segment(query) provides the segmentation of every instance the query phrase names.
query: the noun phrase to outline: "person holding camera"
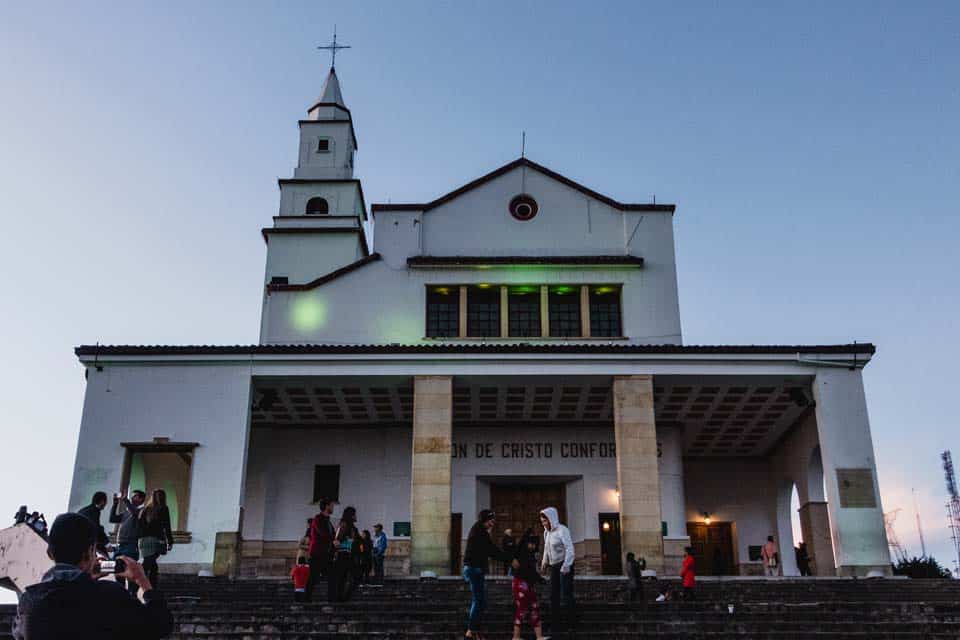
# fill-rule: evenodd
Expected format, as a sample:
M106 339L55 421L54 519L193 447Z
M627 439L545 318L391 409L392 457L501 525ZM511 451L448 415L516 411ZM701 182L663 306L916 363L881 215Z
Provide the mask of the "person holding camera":
M120 525L117 532L117 544L116 557L122 556L131 558L139 561L139 552L138 541L140 536L139 527L139 512L145 501L145 493L140 490L134 490L129 500L124 493L115 494L109 516L109 523ZM135 596L138 588L134 582L128 581L126 586Z
M14 640L85 640L91 638L133 638L148 640L164 638L173 631L173 618L162 596L155 591L140 565L130 558L122 557L115 562L116 577L134 581L143 591L143 603L133 597L117 582L97 580L103 575L96 553L98 530L88 518L75 513L66 513L58 516L50 528L48 540L48 555L56 564L44 576L41 582L26 588L20 597L13 633Z

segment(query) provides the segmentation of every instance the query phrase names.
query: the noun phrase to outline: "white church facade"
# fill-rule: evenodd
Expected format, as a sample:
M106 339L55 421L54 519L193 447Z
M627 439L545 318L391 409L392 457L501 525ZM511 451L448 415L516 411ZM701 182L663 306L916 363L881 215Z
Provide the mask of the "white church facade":
M164 569L248 576L286 575L318 498L329 497L357 508L362 529L381 522L391 539L388 571L457 573L465 535L481 507L497 511L500 529L534 527L539 508L556 505L573 533L581 573L622 573L622 556L633 551L661 573L676 574L684 546L693 545L701 573L759 574L759 546L772 534L781 545L785 575L795 574L790 498L796 486L803 537L819 575L860 575L890 568L862 375L874 352L873 345L687 346L682 341L674 251L673 204L622 203L522 157L436 199L418 203L367 205L352 166L357 143L352 117L332 68L320 98L301 122L298 165L292 178L280 180L280 211L262 232L267 251L259 343L247 346L80 346L75 350L88 376L69 507L78 509L98 490L166 489L177 540Z

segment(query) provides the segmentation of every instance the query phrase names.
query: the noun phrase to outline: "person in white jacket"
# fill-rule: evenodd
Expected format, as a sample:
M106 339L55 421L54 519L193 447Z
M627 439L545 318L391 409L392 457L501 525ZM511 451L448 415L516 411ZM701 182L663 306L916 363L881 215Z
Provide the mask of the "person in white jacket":
M560 523L557 508L547 507L540 512L540 520L544 530L544 550L541 565L541 572L546 573L549 567L551 590L551 610L553 617L552 632L563 631L571 631L574 625L575 607L573 586L575 553L572 538L568 528Z

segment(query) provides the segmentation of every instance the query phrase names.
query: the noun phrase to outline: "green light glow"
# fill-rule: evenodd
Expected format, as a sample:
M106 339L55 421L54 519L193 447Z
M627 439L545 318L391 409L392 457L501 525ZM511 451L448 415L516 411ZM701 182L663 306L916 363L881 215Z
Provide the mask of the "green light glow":
M513 295L524 295L532 293L536 293L539 291L539 287L526 285L519 286L510 286L509 293Z
M555 293L559 295L563 295L571 293L575 290L574 287L568 286L557 286L550 289L551 293Z
M615 292L617 288L610 286L602 286L594 289L594 292L598 294L607 294Z
M291 320L295 329L300 332L310 332L315 331L323 327L327 320L327 310L325 302L318 296L307 294L298 296L293 303L291 311Z
M432 292L442 295L449 295L450 293L450 288L448 287L435 287Z
M482 289L487 289L491 287L492 285L488 283L481 283L477 285L477 286Z

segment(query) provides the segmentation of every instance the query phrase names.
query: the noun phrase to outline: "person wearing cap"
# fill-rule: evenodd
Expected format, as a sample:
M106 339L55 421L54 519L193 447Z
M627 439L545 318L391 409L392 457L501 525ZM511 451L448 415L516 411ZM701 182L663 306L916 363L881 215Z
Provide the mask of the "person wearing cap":
M139 640L152 640L168 636L173 631L173 618L162 596L154 591L140 564L128 557L121 557L127 568L116 577L134 581L142 590L143 603L134 597L118 582L98 580L100 567L96 553L98 531L96 525L87 518L75 513L64 513L55 518L48 535L48 555L56 564L43 577L41 582L26 588L20 597L13 632L15 640L77 640L93 638L135 638Z
M479 514L477 522L472 526L468 534L466 548L463 557L463 578L470 586L472 596L468 616L468 623L465 638L482 638L479 628L486 605L486 593L485 576L488 571L490 558L508 562L512 560L510 554L505 553L493 542L492 533L496 523L495 514L491 509L482 509Z

